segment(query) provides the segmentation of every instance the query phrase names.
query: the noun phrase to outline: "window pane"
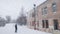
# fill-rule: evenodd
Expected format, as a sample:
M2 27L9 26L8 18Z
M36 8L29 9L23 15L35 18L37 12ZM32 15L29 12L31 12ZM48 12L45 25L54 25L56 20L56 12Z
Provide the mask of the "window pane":
M42 9L42 15L46 15L47 13L47 7L46 7Z
M42 26L44 29L44 20L42 20Z
M46 22L46 28L49 28L49 24L47 19Z
M44 8L44 13L47 14L47 7Z
M53 12L56 12L56 3L53 3L52 6Z

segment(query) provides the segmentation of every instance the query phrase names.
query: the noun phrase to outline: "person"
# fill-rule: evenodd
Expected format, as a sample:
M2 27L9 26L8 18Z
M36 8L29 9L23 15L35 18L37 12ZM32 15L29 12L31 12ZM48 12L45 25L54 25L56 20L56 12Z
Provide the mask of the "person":
M15 33L17 33L17 24L15 24Z

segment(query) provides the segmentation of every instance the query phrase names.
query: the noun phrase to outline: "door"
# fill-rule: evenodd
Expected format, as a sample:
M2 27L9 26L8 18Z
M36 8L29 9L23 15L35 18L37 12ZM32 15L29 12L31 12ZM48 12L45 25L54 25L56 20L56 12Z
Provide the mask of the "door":
M54 21L54 30L58 30L58 20L56 18Z

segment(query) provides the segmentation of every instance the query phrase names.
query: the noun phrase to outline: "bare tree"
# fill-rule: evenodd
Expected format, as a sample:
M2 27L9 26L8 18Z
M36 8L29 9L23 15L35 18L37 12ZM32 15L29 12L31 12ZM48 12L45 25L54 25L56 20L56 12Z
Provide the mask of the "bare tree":
M5 22L9 23L11 21L11 17L10 16L6 16L7 21Z
M26 25L26 15L24 13L24 8L22 6L20 16L18 17L17 22L21 25Z
M0 17L0 26L5 26L6 22L6 20L4 18Z

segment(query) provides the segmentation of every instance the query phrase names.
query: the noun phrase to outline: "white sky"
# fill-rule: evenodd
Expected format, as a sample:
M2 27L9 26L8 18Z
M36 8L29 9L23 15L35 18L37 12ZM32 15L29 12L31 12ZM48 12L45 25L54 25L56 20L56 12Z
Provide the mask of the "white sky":
M46 0L0 0L0 16L5 17L7 15L9 15L13 18L11 19L16 19L18 17L21 10L22 5L25 9L25 13L26 12L32 8L33 8L33 4L34 4L38 5L44 1Z

